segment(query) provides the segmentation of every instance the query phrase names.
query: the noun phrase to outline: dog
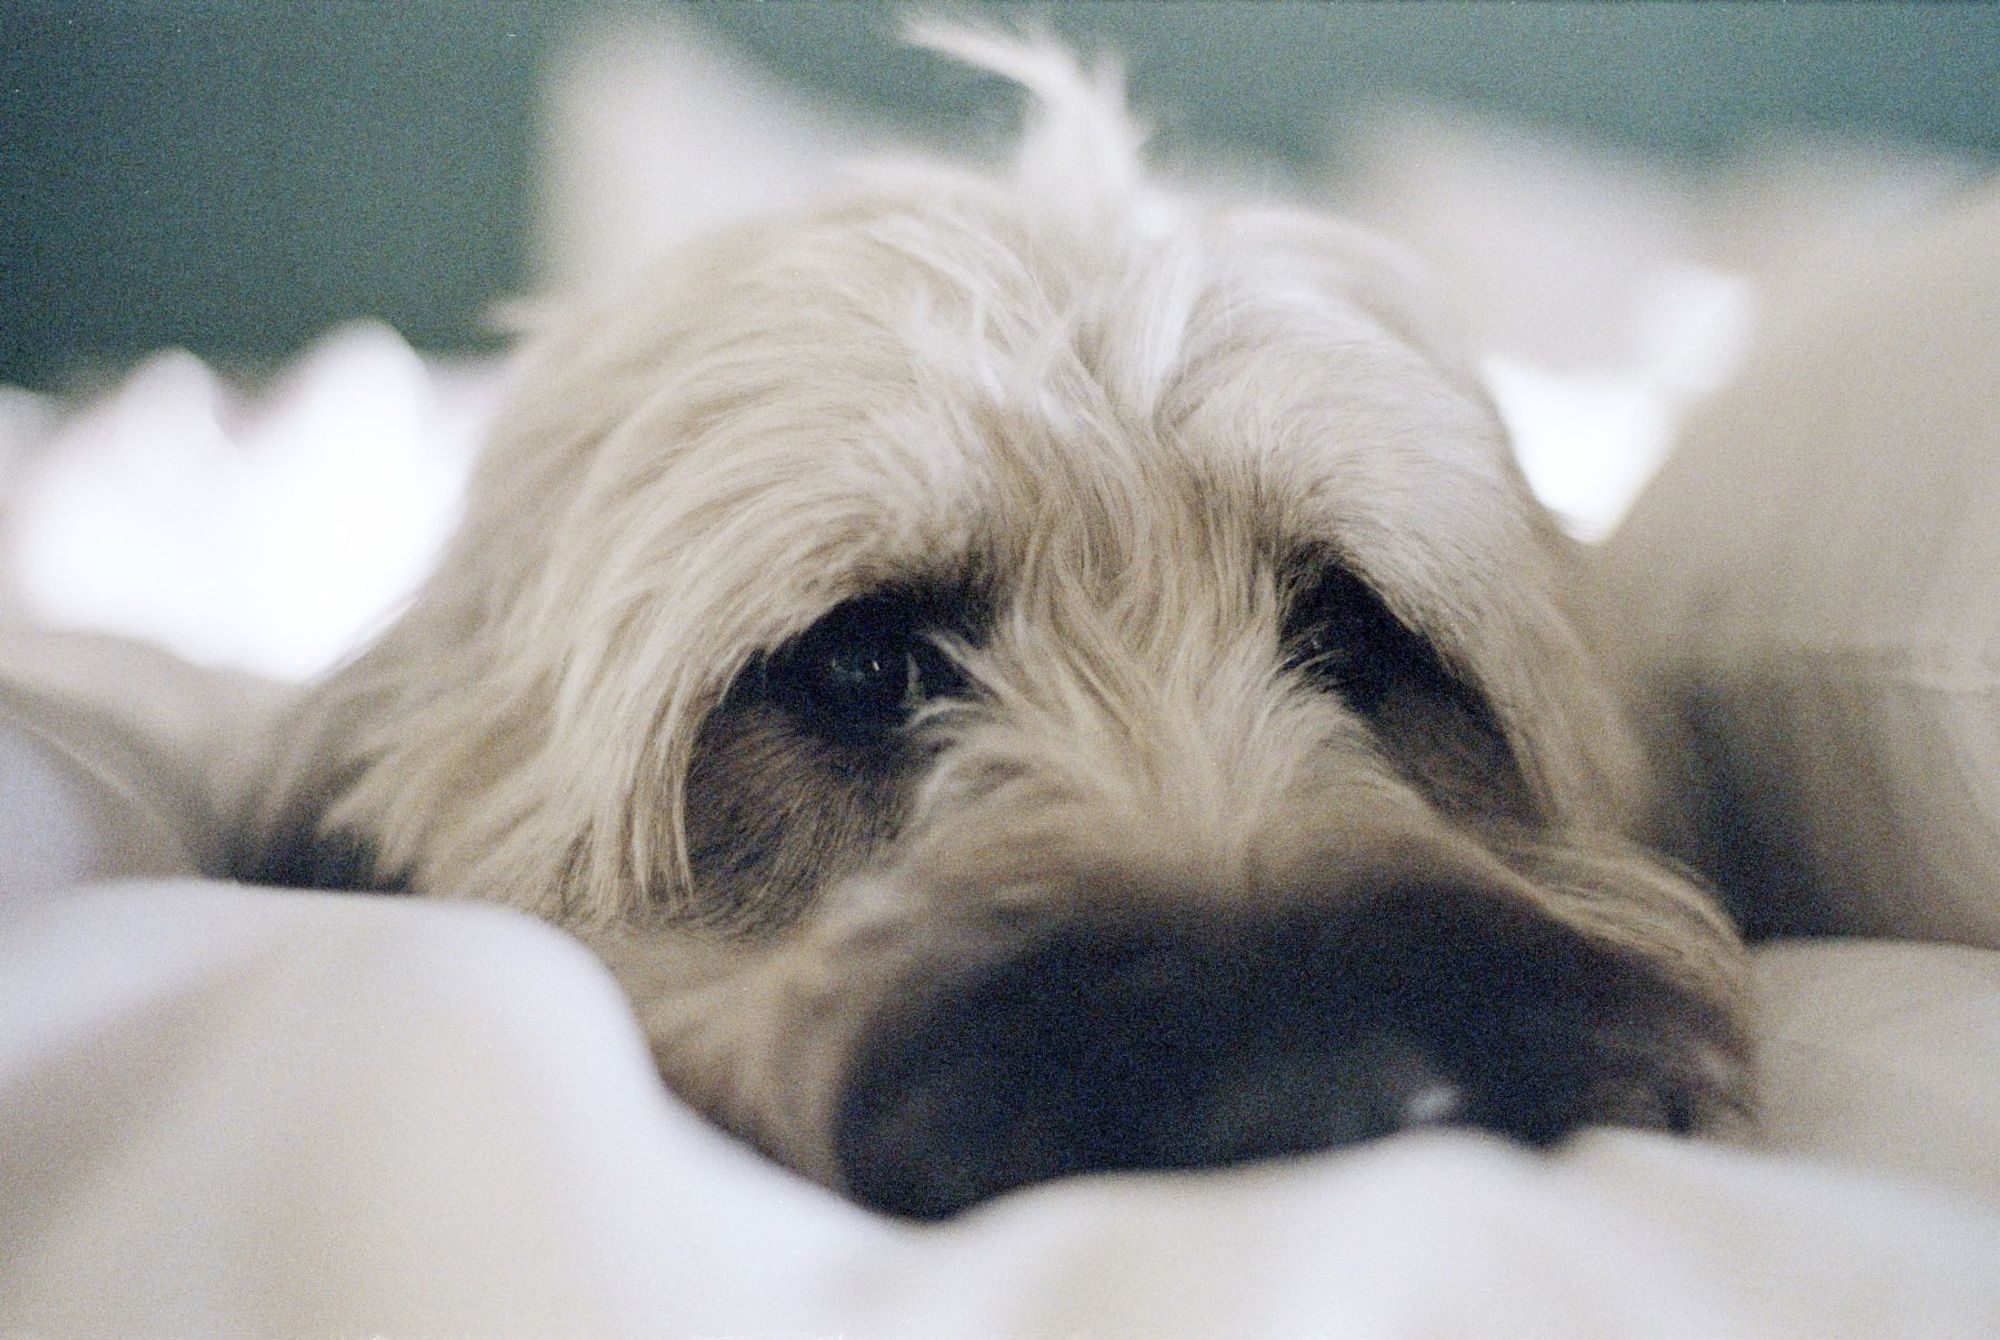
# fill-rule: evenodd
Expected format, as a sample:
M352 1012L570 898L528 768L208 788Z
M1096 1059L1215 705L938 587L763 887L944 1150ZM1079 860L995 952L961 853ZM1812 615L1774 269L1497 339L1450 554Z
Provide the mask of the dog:
M921 162L875 167L829 201L735 226L683 249L643 283L560 316L526 345L516 392L475 472L462 527L425 590L374 645L311 691L284 731L244 871L270 880L498 901L555 921L599 953L631 997L667 1084L729 1131L864 1205L929 1219L1071 1172L1232 1165L1441 1123L1479 1127L1542 1146L1589 1122L1689 1131L1732 1128L1751 1114L1744 951L1710 894L1639 844L1644 770L1588 640L1588 592L1579 557L1526 490L1495 412L1407 259L1363 230L1299 209L1178 193L1149 176L1117 73L1032 39L930 27L917 40L1024 87L1030 121L1004 170Z

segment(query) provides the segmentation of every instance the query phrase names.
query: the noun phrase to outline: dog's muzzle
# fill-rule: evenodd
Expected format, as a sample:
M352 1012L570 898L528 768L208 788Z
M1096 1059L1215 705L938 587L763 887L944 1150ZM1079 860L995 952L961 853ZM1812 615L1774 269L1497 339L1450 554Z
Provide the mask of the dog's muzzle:
M1198 1168L1328 1148L1426 1124L1473 1124L1539 1145L1592 1118L1665 1126L1684 1125L1647 1038L1646 1019L1667 992L1640 964L1596 945L1498 888L1446 882L1397 884L1340 900L1308 899L1274 910L1177 912L1158 905L1144 915L998 919L956 939L960 951L909 976L865 1028L836 1107L833 1154L849 1193L879 1209L922 1218L944 1217L1011 1188L1072 1174L1106 1170Z

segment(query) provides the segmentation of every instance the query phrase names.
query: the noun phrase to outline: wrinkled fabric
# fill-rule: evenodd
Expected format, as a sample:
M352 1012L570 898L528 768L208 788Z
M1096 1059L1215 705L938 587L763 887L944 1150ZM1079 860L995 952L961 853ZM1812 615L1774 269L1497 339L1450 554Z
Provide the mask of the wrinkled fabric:
M1475 1134L1433 1133L1233 1172L1078 1179L1013 1194L946 1225L919 1229L874 1217L768 1163L676 1103L658 1084L632 1016L603 968L562 932L496 908L390 898L305 894L182 879L87 887L12 905L0 934L0 1335L794 1336L1973 1336L2000 1333L2000 1206L1959 1189L1791 1156L1600 1131L1542 1157ZM1929 1042L1991 1072L2000 1055L1993 1031Z

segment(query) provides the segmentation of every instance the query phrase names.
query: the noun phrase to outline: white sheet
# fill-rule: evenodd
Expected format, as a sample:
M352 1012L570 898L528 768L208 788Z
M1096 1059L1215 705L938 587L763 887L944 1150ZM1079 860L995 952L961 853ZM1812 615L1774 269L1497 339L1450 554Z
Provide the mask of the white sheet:
M1988 1336L2000 1333L2000 1208L1972 1197L1798 1159L1603 1132L1543 1159L1473 1135L1431 1135L1227 1174L1100 1177L1021 1192L942 1228L916 1229L876 1219L764 1162L664 1095L620 995L595 961L559 932L493 908L153 879L14 902L0 931L0 1335L781 1336Z

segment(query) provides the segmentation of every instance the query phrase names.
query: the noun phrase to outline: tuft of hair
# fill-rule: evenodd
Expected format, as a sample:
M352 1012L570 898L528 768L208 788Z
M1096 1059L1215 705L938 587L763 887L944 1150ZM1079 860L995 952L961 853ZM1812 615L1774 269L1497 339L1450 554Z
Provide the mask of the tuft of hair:
M996 25L921 14L905 18L902 35L908 43L1018 84L1031 98L1015 157L1016 183L1026 200L1066 217L1072 227L1086 230L1100 226L1108 212L1127 212L1143 196L1145 179L1143 151L1151 129L1133 115L1127 103L1123 64L1112 56L1099 56L1087 70L1068 47L1046 32L1010 30Z

